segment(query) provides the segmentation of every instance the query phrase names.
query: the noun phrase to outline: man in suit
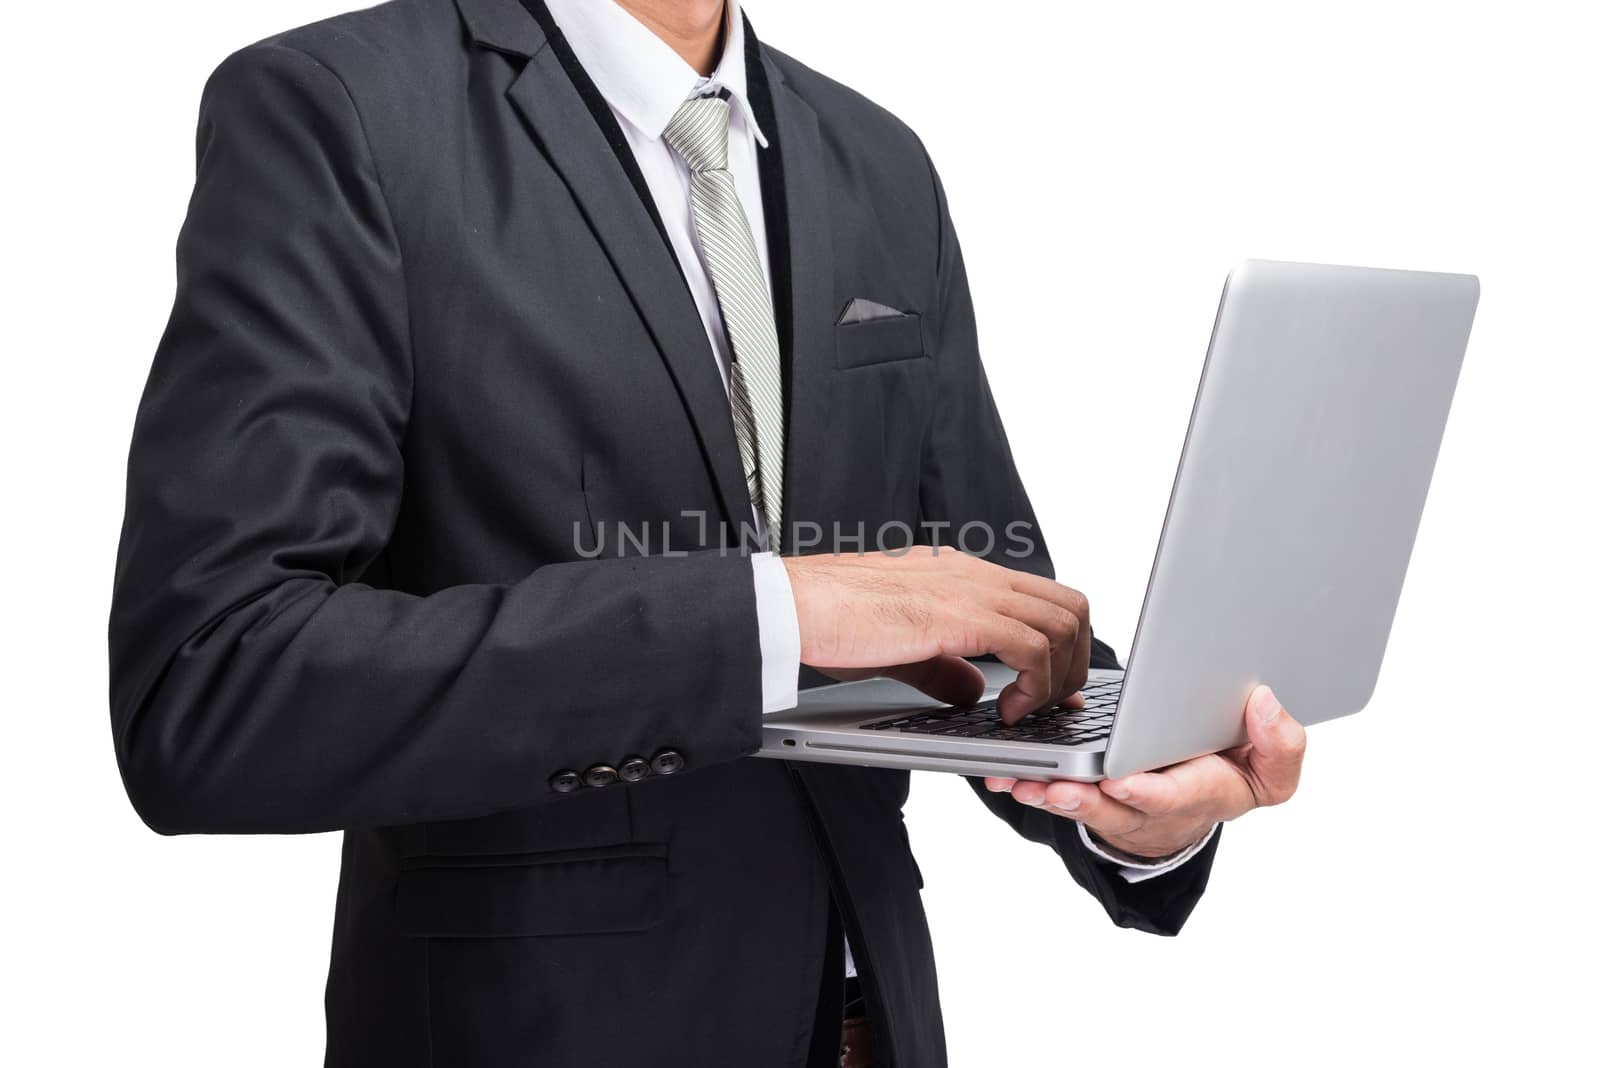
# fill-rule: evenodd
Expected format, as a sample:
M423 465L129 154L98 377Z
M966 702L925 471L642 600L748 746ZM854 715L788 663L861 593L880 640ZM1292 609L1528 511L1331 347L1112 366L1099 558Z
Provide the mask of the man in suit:
M136 422L110 632L113 727L126 786L142 818L163 833L346 831L327 999L329 1065L825 1064L939 1065L945 1057L931 949L901 815L906 773L755 760L762 714L793 703L799 681L889 673L949 701L973 698L977 671L964 657L995 655L1020 671L1001 701L1008 719L1069 695L1113 653L1090 637L1084 598L1054 581L980 364L960 251L938 179L915 135L878 107L757 41L734 0L397 0L250 45L220 65L202 99L195 192L178 248L178 297ZM1205 887L1220 822L1293 793L1305 736L1263 687L1252 697L1246 750L1107 784L973 783L991 809L1025 837L1050 846L1117 924L1175 934ZM999 533L987 560L952 551L874 552L874 531L907 531L924 544L971 524Z

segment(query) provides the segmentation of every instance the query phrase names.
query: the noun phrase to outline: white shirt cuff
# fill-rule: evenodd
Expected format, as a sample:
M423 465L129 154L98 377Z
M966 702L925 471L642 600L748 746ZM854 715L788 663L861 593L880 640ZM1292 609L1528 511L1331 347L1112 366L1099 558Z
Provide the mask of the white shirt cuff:
M1085 847L1095 855L1119 866L1119 873L1128 883L1139 883L1174 871L1206 846L1214 836L1220 824L1214 825L1204 837L1179 853L1164 859L1141 862L1125 854L1114 856L1093 840L1086 827L1080 822L1077 826Z
M798 679L801 647L797 614L787 570L781 558L770 551L751 555L752 560L761 656L763 715L794 708L798 702Z

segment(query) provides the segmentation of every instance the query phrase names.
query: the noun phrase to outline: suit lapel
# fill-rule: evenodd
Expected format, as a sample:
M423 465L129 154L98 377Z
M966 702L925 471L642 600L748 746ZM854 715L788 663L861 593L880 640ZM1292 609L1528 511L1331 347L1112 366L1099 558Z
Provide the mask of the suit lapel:
M506 95L567 185L635 303L667 365L695 429L727 521L735 528L750 521L751 512L726 393L696 308L637 169L625 143L614 145L621 135L603 102L586 101L578 85L589 86L540 0L456 0L471 35L480 44L527 60ZM821 138L816 113L791 88L746 21L747 60L754 106L773 146L762 153L763 199L767 215L775 313L786 364L785 546L796 545L796 522L822 518L818 457L825 446L826 393L833 362L833 256Z
M535 51L506 94L574 196L587 222L601 242L668 365L713 476L726 522L749 522L750 510L727 398L698 312L668 245L663 240L656 222L552 47L546 46Z
M784 546L797 546L796 521L820 521L819 458L825 448L826 393L832 364L833 286L833 253L821 137L815 111L792 90L764 49L752 49L752 56L758 52L770 97L778 149L777 168L764 168L763 196L768 214L780 209L786 234L772 243L774 298L780 331L787 321L787 420L785 469ZM780 176L779 182L764 180L772 171ZM786 243L787 263L780 262Z

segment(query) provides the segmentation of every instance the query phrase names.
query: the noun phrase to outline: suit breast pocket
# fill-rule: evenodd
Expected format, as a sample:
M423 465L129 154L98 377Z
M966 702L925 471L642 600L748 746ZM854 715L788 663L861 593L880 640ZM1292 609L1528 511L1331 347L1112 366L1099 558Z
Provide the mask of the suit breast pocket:
M835 329L835 349L836 367L841 370L909 360L927 359L922 327L922 317L914 312L904 314L836 324Z

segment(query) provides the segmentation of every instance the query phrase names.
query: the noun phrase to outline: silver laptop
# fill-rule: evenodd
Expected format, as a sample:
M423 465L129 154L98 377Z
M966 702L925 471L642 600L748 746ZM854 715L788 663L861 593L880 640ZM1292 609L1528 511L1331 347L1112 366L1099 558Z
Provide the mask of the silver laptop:
M1248 260L1226 282L1126 672L1091 671L1082 709L1045 708L1008 727L994 712L994 698L1015 673L984 663L988 687L978 706L943 706L903 684L879 679L806 690L797 708L766 717L762 757L1036 779L1096 780L1156 768L1243 743L1246 696L1258 682L1269 682L1290 713L1308 725L1358 712L1374 690L1475 312L1480 285L1474 276Z

